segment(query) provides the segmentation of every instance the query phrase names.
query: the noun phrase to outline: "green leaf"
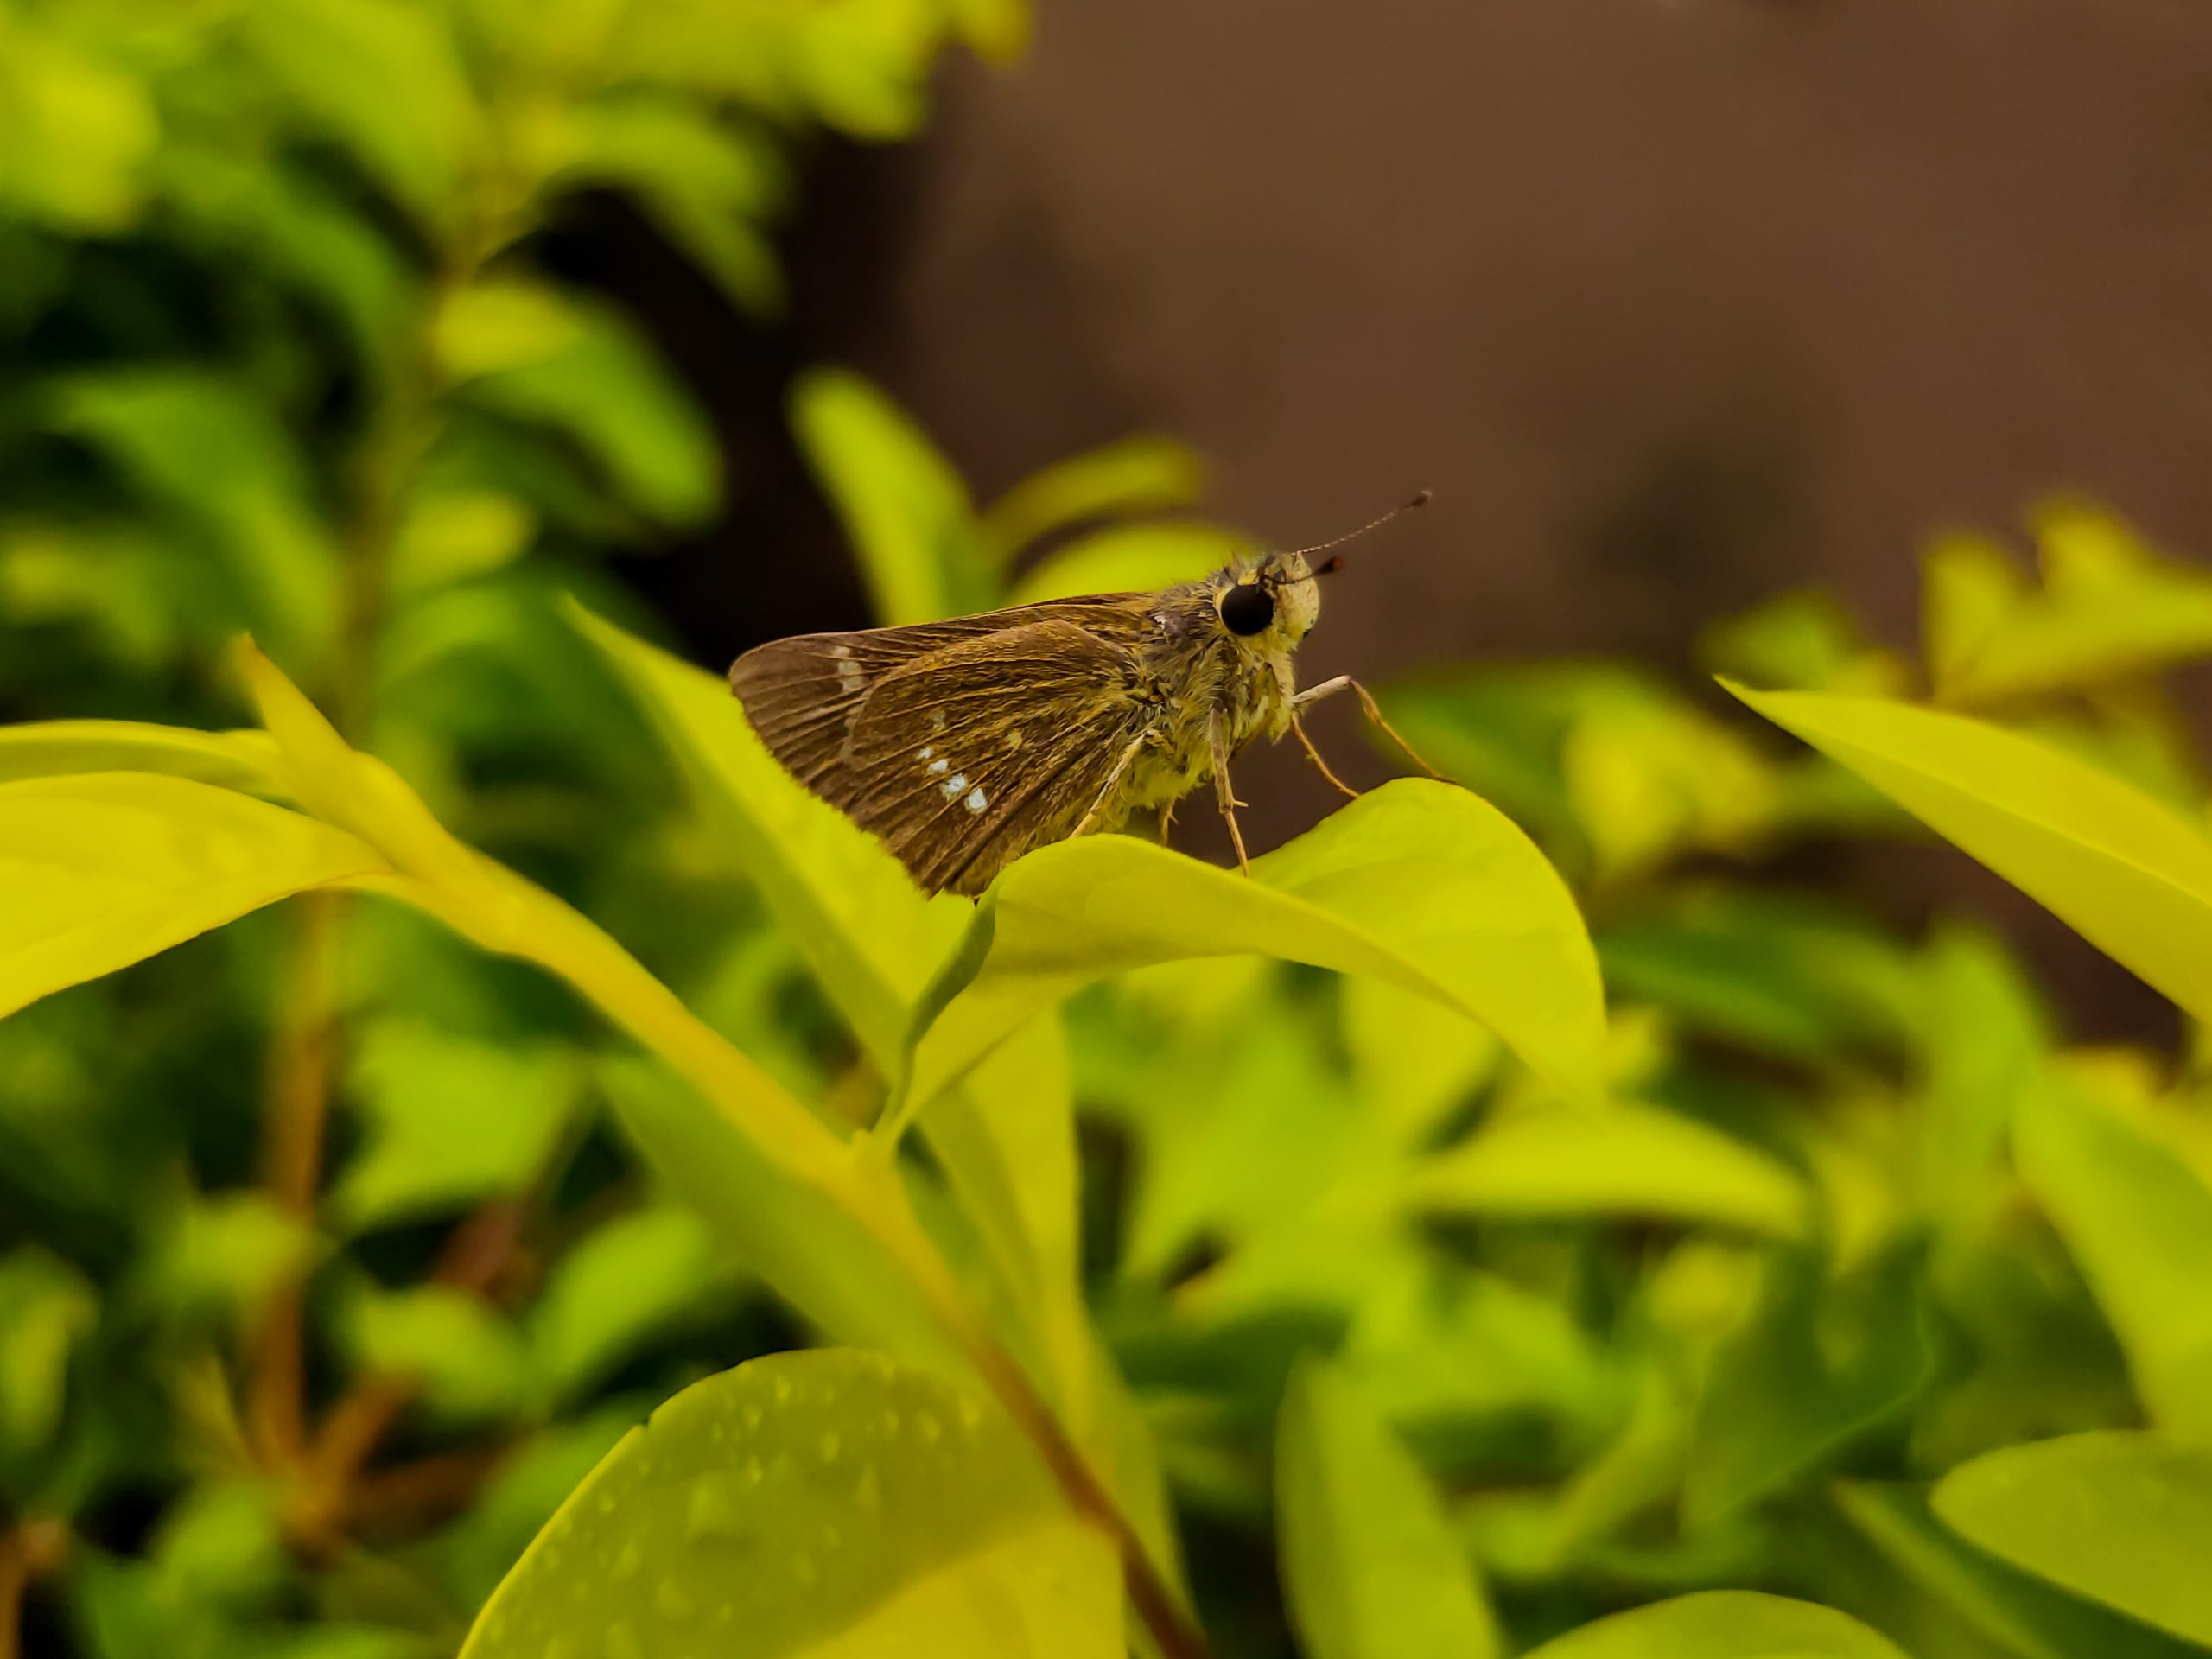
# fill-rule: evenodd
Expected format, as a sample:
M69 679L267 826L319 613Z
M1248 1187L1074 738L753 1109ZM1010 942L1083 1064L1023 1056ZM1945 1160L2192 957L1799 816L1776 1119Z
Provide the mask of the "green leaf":
M426 221L443 223L458 189L460 164L478 117L442 13L388 0L260 0L238 20L246 45L289 99L299 124L343 145L375 182Z
M2175 1152L2058 1077L2025 1090L2015 1116L2014 1146L2021 1175L2064 1239L2126 1352L2137 1389L2159 1427L2202 1438L2212 1435L2212 1187Z
M1168 438L1141 435L1074 456L1033 474L993 504L982 518L982 535L991 562L1002 569L1044 536L1096 520L1171 511L1192 505L1205 488L1206 474L1203 461L1186 446ZM1192 530L1210 538L1224 535L1198 526L1162 526L1160 531ZM1116 585L1062 592L1115 590Z
M1249 549L1249 543L1225 531L1202 525L1161 524L1118 526L1074 540L1043 558L1016 583L1009 602L1026 604L1058 597L1128 591L1151 592L1209 575Z
M358 1231L448 1212L486 1198L518 1194L535 1182L582 1103L583 1073L575 1057L562 1048L482 1041L416 1020L394 1017L372 1023L359 1033L351 1058L350 1092L368 1118L367 1145L346 1166L329 1200L330 1216L340 1227Z
M134 222L144 205L144 175L162 135L156 109L147 87L117 67L88 54L54 30L41 28L41 12L10 9L0 51L0 200L13 213L69 232L96 234L118 232Z
M275 746L259 731L210 732L133 721L80 720L33 722L0 728L0 780L95 772L155 772L177 777L233 791L271 798L284 796Z
M1027 0L949 0L949 10L957 27L969 46L985 60L1003 64L1020 57L1027 48L1032 28L1031 7Z
M98 1321L98 1300L92 1287L73 1267L36 1245L23 1245L0 1255L0 1486L21 1501L31 1464L44 1451L61 1422L72 1352Z
M1762 1153L1688 1118L1647 1106L1616 1102L1594 1113L1542 1105L1500 1114L1463 1144L1414 1166L1404 1179L1407 1200L1429 1211L1493 1216L1587 1215L1648 1217L1728 1226L1779 1238L1802 1237L1808 1228L1809 1196L1802 1179Z
M1768 688L1879 695L1897 690L1904 677L1903 665L1889 653L1871 647L1854 618L1827 594L1804 590L1770 600L1751 612L1706 629L1699 642L1699 658L1714 674L1751 681Z
M209 372L134 365L76 374L52 388L47 406L52 428L99 448L149 500L210 540L216 548L235 616L276 650L301 662L321 662L332 644L340 574L338 552L315 509L303 454L280 414L237 380Z
M478 1296L448 1286L429 1285L391 1292L366 1284L357 1287L341 1314L346 1345L354 1363L378 1376L402 1380L421 1387L427 1404L446 1419L475 1420L509 1414L520 1407L531 1393L531 1357L514 1326Z
M513 563L527 550L537 527L532 513L513 497L495 490L427 491L410 503L391 550L388 578L394 594L406 598L487 574Z
M2025 891L2105 951L2200 1019L2212 1019L2212 841L2152 798L2066 754L1982 721L1899 703L1789 693L1761 694L1731 686L1745 702L1842 763L1975 858Z
M0 890L11 897L0 912L0 1015L56 991L105 975L296 892L385 872L385 862L357 838L279 807L184 779L145 773L97 773L20 779L0 785Z
M760 1359L683 1390L620 1443L555 1516L487 1605L463 1649L463 1659L544 1659L586 1629L603 1651L673 1659L766 1659L817 1654L849 1659L932 1651L1007 1659L1042 1650L1074 1659L1122 1659L1120 1591L1109 1540L1071 1517L1033 1451L986 1402L926 1372L899 1369L873 1355L831 1351Z
M985 608L994 591L982 562L971 505L963 483L909 418L868 380L847 372L819 369L799 378L791 392L791 419L799 442L854 543L878 623L910 625Z
M1528 1659L1906 1659L1898 1649L1874 1631L1829 1607L1761 1593L1723 1591L1690 1595L1620 1613L1580 1628L1540 1648Z
M1340 991L1343 1033L1355 1090L1369 1109L1383 1116L1403 1142L1418 1143L1467 1102L1496 1070L1502 1053L1497 1037L1485 1027L1468 1021L1441 1004L1380 980L1363 977L1344 980Z
M505 278L480 283L453 296L437 321L439 361L470 402L561 434L594 463L620 497L664 524L695 524L713 512L721 494L721 458L712 433L689 396L633 327L612 311L535 283Z
M2028 1089L2037 1083L2052 1040L2047 1015L2016 962L1996 943L1974 931L1955 928L1942 934L1929 948L1921 1044L1926 1065L1925 1115L1920 1145L1920 1186L1930 1210L1940 1217L1970 1214L1999 1174L2014 1111Z
M1029 1019L1085 984L1142 966L1188 958L1257 953L1385 979L1486 1024L1548 1084L1576 1102L1599 1098L1605 1014L1594 955L1571 895L1530 842L1493 807L1452 785L1402 779L1351 803L1308 835L1256 861L1249 879L1122 835L1086 838L1039 849L1002 874L982 899L967 944L931 995L903 1096L906 1112L925 1106Z
M628 191L677 245L739 306L757 313L771 313L781 304L784 283L762 226L789 194L787 168L766 134L717 119L694 99L630 91L577 111L564 156L563 179L577 184L613 186Z
M1830 1491L1839 1510L1904 1573L1987 1638L2025 1659L2075 1659L2075 1656L2095 1655L2100 1659L2188 1659L2193 1650L2160 1632L2057 1590L1982 1553L1945 1529L1929 1511L1925 1488L1840 1481Z
M665 1205L614 1218L594 1229L555 1264L527 1321L533 1385L550 1402L563 1402L582 1397L645 1342L664 1330L727 1299L733 1281L727 1263L719 1260L713 1235L691 1211Z
M271 1287L306 1268L318 1249L318 1240L304 1224L257 1189L241 1189L215 1195L190 1197L149 1255L140 1276L145 1299L166 1318L226 1320L242 1327L252 1323Z
M2107 1432L2080 1434L1995 1452L1955 1470L1937 1486L1932 1500L1937 1516L1973 1543L2027 1571L2177 1635L2212 1645L2212 1581L2202 1567L2212 1556L2212 1449L2140 1433Z
M1332 1370L1310 1363L1295 1375L1284 1402L1277 1445L1276 1487L1280 1558L1290 1611L1306 1659L1424 1659L1438 1654L1458 1659L1490 1659L1503 1649L1470 1560L1446 1522L1436 1494L1410 1455L1351 1383Z
M1607 983L1624 998L1653 1004L1690 1029L1796 1061L1833 1063L1863 1054L1893 1055L1903 1050L1922 1003L1919 975L1903 945L1867 918L1840 906L1767 888L1707 887L1661 894L1604 929L1597 940Z
M1925 1331L1918 1250L1897 1244L1853 1271L1830 1276L1809 1251L1777 1255L1768 1261L1765 1294L1753 1318L1727 1338L1715 1354L1697 1411L1683 1503L1688 1522L1695 1528L1726 1518L1813 1470L1902 1410L1930 1382L1933 1363Z

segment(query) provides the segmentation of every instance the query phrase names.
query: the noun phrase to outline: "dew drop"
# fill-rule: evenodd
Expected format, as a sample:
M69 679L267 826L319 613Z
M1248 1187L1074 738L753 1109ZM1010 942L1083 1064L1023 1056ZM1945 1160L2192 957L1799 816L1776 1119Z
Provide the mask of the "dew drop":
M824 1433L819 1439L818 1446L822 1460L826 1464L834 1464L841 1454L842 1442L840 1435L833 1430Z
M982 1423L983 1414L979 1403L970 1397L962 1396L959 1404L959 1413L963 1427L971 1432Z
M656 1590L655 1606L662 1617L674 1624L687 1623L697 1611L696 1601L674 1576L661 1580Z
M757 1429L761 1423L763 1414L760 1407L756 1404L748 1403L741 1409L744 1425L747 1430Z
M925 1412L918 1414L916 1421L917 1430L925 1442L934 1445L941 1440L943 1433L943 1426L934 1414Z
M792 1385L789 1378L779 1373L772 1378L772 1388L775 1399L779 1404L789 1402L792 1396Z
M709 1478L695 1483L688 1500L685 1522L687 1536L695 1542L713 1539L743 1540L747 1535L746 1524L747 1505L734 1480L725 1478Z
M613 1562L611 1570L611 1575L618 1582L626 1581L636 1576L644 1564L644 1554L642 1547L637 1540L632 1539L626 1543Z
M857 1507L865 1513L874 1514L880 1511L883 1501L880 1480L876 1469L872 1464L862 1466L855 1493L855 1501Z
M810 1587L818 1581L819 1574L817 1567L810 1556L800 1551L791 1557L791 1570L793 1578L800 1586Z

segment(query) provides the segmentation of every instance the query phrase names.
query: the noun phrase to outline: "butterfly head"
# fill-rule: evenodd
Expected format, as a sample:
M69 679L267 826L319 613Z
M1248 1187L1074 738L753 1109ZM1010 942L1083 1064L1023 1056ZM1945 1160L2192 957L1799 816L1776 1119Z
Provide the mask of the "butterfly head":
M1318 619L1319 602L1317 574L1300 552L1266 553L1252 564L1234 566L1215 579L1213 598L1217 620L1224 629L1263 652L1291 648L1300 643Z
M1263 652L1287 650L1300 643L1317 620L1319 608L1319 579L1339 569L1343 561L1334 555L1316 564L1309 563L1307 555L1324 552L1388 523L1400 513L1425 505L1429 496L1425 489L1408 502L1355 531L1313 547L1268 552L1249 563L1241 562L1219 574L1211 585L1218 623L1228 632Z

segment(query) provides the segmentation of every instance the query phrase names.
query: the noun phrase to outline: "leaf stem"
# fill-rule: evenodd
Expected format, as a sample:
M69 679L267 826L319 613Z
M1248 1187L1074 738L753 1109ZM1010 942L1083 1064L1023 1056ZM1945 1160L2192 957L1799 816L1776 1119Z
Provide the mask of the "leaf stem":
M22 1624L24 1599L32 1583L58 1568L67 1553L70 1536L65 1524L57 1519L26 1521L0 1535L0 1659L20 1659L22 1652Z

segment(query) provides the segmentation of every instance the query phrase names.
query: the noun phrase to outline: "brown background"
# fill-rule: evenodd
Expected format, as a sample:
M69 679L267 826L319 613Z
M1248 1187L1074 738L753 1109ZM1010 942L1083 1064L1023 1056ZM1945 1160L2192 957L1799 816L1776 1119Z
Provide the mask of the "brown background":
M830 524L779 429L780 384L796 363L842 359L877 376L914 410L985 498L1052 459L1135 429L1174 433L1216 465L1215 512L1275 541L1313 540L1427 484L1438 500L1335 582L1306 676L1349 670L1377 677L1433 658L1630 650L1681 668L1698 624L1808 580L1834 587L1898 644L1913 638L1918 543L1946 522L2008 525L2037 492L2067 485L2096 493L2177 549L2212 549L2212 8L2190 0L1043 0L1034 52L1006 73L954 64L928 137L917 147L823 154L789 243L799 309L780 334L735 330L650 253L593 254L652 307L728 428L738 505L716 533L640 574L709 659L775 633L859 620L858 596ZM1287 819L1321 803L1262 765L1262 810Z

